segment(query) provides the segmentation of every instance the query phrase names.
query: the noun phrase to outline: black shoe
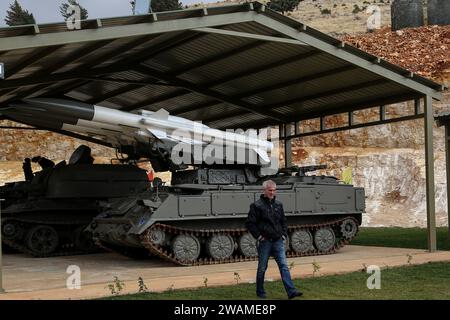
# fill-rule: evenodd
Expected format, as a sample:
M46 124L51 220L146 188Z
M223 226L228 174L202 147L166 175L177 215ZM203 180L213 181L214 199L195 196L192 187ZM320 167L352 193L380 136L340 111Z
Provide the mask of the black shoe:
M299 297L303 295L303 293L299 291L296 292L291 295L287 297L289 298L287 299L294 299L295 297Z

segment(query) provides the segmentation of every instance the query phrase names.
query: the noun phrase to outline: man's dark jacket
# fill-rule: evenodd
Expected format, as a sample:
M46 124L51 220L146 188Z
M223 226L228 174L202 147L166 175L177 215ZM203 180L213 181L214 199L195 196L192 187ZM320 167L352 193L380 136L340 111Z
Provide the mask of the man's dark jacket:
M268 240L275 241L283 237L287 237L287 224L282 203L274 199L270 200L262 194L260 199L250 205L250 210L246 224L247 229L249 230L253 237L257 239L261 236Z

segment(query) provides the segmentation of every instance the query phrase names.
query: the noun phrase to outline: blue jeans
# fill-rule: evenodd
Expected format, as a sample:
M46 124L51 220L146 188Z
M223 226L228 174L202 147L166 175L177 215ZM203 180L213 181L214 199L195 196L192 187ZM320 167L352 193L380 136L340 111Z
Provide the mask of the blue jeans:
M280 238L279 240L272 242L268 240L263 240L259 242L258 249L258 265L256 281L256 293L258 297L267 297L264 288L264 281L265 273L267 269L269 257L272 256L274 257L278 265L283 283L288 296L290 296L297 292L296 288L294 286L287 263L285 251L284 241Z

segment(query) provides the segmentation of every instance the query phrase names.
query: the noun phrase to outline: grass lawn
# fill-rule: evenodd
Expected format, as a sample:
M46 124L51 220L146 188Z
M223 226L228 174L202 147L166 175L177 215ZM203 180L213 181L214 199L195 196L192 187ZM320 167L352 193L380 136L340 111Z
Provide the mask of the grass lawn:
M393 299L405 300L410 299L441 299L450 300L450 262L448 263L429 263L422 265L383 269L381 271L381 289L375 289L369 290L366 285L369 275L365 272L355 272L343 275L324 276L320 277L300 279L295 279L296 285L304 292L304 296L296 299L349 299L353 300L368 299L372 300ZM244 300L255 299L255 284L238 284L240 285L202 288L193 290L176 290L160 293L145 293L112 297L107 299L146 300L183 299L190 300L231 299ZM285 291L281 282L266 282L266 290L269 299L286 299Z
M295 283L304 293L303 299L444 299L450 299L450 262L446 263L431 263L423 265L384 269L381 272L381 290L369 290L366 285L367 280L370 275L364 272L356 272L343 275L326 276L313 278L296 279ZM427 229L413 228L362 228L352 243L356 245L427 249ZM242 300L255 299L255 284L239 284L233 286L211 287L192 290L174 290L161 293L146 293L130 295L116 296L110 299L127 299L131 300L152 299L198 299L202 300L215 299L235 299ZM266 289L269 299L286 299L285 291L281 282L266 282ZM450 243L447 228L437 228L437 241L439 250L450 250ZM151 291L151 283L147 284Z
M393 228L361 228L358 234L351 244L357 245L372 246L393 247L406 248L427 249L427 230L419 228L400 228L397 227ZM448 230L446 227L437 228L437 246L438 250L450 250L450 239L448 235Z

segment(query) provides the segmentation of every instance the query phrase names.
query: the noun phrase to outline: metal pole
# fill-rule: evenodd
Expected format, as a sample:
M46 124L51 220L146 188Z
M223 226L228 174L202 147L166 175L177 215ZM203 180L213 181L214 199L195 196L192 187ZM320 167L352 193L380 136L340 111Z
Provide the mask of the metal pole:
M5 199L0 199L0 294L5 292L5 290L3 288L3 284L2 261L2 235L1 214L1 202Z
M449 151L450 153L449 147L450 131L449 124L445 124L445 146L446 166L446 178L447 182L446 186L447 190L447 202L448 222L448 234L450 238L450 194L449 190L450 182L450 156Z
M425 140L425 155L426 177L426 190L427 212L428 250L431 252L437 251L436 238L436 228L435 205L435 195L434 172L434 161L433 138L433 125L434 125L432 101L432 97L428 95L425 98L424 110Z
M285 153L284 157L285 161L285 168L291 167L292 165L292 139L290 138L286 138L292 136L291 127L293 126L290 124L285 124L285 141L284 139L285 145L284 143L285 148L284 149Z

